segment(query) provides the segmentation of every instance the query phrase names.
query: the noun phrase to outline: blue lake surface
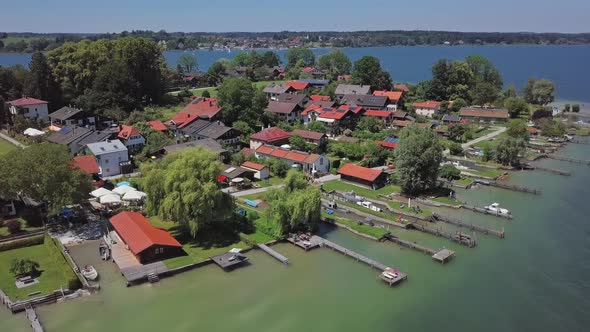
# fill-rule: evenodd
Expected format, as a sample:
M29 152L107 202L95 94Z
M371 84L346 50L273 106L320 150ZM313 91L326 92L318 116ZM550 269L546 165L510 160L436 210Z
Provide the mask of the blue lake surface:
M557 87L557 97L561 100L573 100L590 102L590 90L588 86L588 77L590 77L590 45L569 45L533 46L529 45L515 46L496 46L438 46L350 48L344 48L343 52L354 61L365 55L371 55L379 58L384 68L389 71L396 82L407 82L414 83L431 78L431 67L439 58L461 59L474 54L483 55L492 61L500 71L506 85L514 84L519 90L529 77L546 78L555 82ZM167 62L171 67L175 67L178 58L182 53L186 52L196 55L201 70L205 70L213 63L222 58L232 59L240 51L236 50L229 51L216 51L198 50L196 51L165 51L164 56ZM30 60L30 54L19 54L1 53L0 58L0 65L5 66L17 64L27 65ZM316 55L328 53L331 49L314 49ZM287 50L278 50L277 52L283 59Z

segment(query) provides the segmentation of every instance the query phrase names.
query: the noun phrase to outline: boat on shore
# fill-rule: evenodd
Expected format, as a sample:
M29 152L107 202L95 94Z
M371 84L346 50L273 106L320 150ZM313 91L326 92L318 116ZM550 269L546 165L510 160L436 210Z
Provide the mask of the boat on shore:
M511 215L511 213L509 210L502 208L500 208L499 203L492 203L491 205L483 207L487 210L496 214L508 215Z
M84 269L82 270L82 274L87 280L92 281L97 279L98 275L98 273L95 268L91 265L86 265Z

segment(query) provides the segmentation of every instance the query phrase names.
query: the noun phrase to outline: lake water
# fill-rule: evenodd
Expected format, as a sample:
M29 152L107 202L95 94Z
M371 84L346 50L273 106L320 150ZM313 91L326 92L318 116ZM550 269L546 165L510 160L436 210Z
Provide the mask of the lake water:
M396 82L409 82L414 83L431 78L430 68L439 58L462 59L468 55L477 54L482 55L490 59L500 71L506 84L514 84L520 89L529 77L546 78L555 82L557 87L557 97L562 100L573 100L590 102L590 92L587 81L590 76L590 45L562 46L553 45L549 46L439 46L351 48L344 48L343 51L354 61L365 55L372 55L379 58L384 68L389 71ZM232 59L239 51L211 51L199 50L186 52L196 55L201 70L205 70L213 63L222 58ZM18 64L27 65L30 60L30 54L20 54L0 53L0 65L4 66ZM165 51L164 55L168 64L175 69L178 58L184 51ZM328 53L330 49L314 49L316 55ZM281 50L276 52L284 59L285 50Z
M388 243L376 243L339 230L322 229L326 238L409 273L409 280L392 289L376 278L378 272L328 249L318 249L307 253L289 244L279 244L274 248L290 259L291 265L286 267L260 251L249 252L252 265L227 273L213 265L207 266L150 284L127 288L112 262L97 262L102 289L97 295L39 308L38 313L47 331L236 331L475 331L586 331L590 323L590 204L589 167L544 159L540 164L572 171L574 176L566 177L540 172L516 172L509 177L512 183L544 189L541 196L485 187L457 193L460 199L481 206L495 201L512 211L516 218L511 221L464 211L443 211L468 221L507 231L505 239L477 234L477 248L469 249L439 238L413 231L394 231L398 236L436 248L447 247L457 252L456 259L445 265L434 262L426 255ZM0 308L0 331L30 331L23 315L10 315ZM571 144L558 153L573 158L590 159L590 146ZM96 259L96 248L89 246L87 256Z

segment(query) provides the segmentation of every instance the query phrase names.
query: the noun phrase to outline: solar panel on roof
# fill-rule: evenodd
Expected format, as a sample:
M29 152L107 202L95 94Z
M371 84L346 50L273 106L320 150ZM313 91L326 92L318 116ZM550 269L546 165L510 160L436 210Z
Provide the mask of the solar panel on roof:
M62 128L59 132L64 135L65 135L71 132L71 128L67 127L63 127L65 128Z

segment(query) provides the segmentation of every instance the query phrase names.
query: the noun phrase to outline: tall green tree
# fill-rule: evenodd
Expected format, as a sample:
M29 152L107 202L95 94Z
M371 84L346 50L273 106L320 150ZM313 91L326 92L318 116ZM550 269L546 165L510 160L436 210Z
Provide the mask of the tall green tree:
M520 119L512 119L507 123L506 127L507 127L506 133L511 137L519 139L528 140L528 134L527 125L525 121Z
M538 80L534 78L530 78L523 89L523 94L525 99L528 103L541 105L545 105L553 101L555 96L555 88L554 83L546 79L542 79Z
M198 64L196 56L192 55L188 53L184 53L179 56L179 57L177 61L177 65L181 68L184 73L191 73L197 70L198 70Z
M216 154L201 148L195 148L168 155L158 163L151 163L142 165L142 172L145 176L143 184L147 195L147 210L150 214L157 215L166 220L171 220L178 223L187 230L194 239L203 230L213 228L230 220L233 216L234 202L230 195L221 191L217 179L221 172Z
M517 97L509 97L504 100L504 106L508 111L511 117L512 118L516 118L520 116L522 114L528 114L529 110L528 104L524 99Z
M315 62L315 56L311 49L305 48L290 48L288 51L286 56L287 60L287 68L295 67L301 60L301 65L304 67L313 66Z
M442 148L434 131L421 128L415 125L402 129L399 136L400 140L395 151L395 157L398 176L403 191L409 194L418 194L435 187L439 172L439 166L442 160Z
M520 162L520 156L524 155L526 148L525 141L520 138L508 137L504 137L499 139L495 151L495 157L498 162L504 165L518 165Z
M392 80L389 73L383 70L379 61L376 57L370 56L364 56L355 62L352 74L352 79L355 84L370 85L375 90L388 90L392 89Z
M349 74L352 68L352 63L348 57L344 53L341 49L333 49L330 53L322 55L318 58L318 62L317 67L322 70L328 71L331 78L336 79L340 75Z
M51 108L56 109L61 106L61 99L59 87L55 80L47 62L46 57L40 52L35 52L32 56L29 66L30 73L27 77L27 81L25 83L25 95L48 101Z
M218 88L218 99L219 103L222 108L221 115L222 121L228 125L230 125L238 119L245 121L253 128L260 119L267 104L267 100L262 93L254 88L250 80L243 78L230 78L225 80Z

